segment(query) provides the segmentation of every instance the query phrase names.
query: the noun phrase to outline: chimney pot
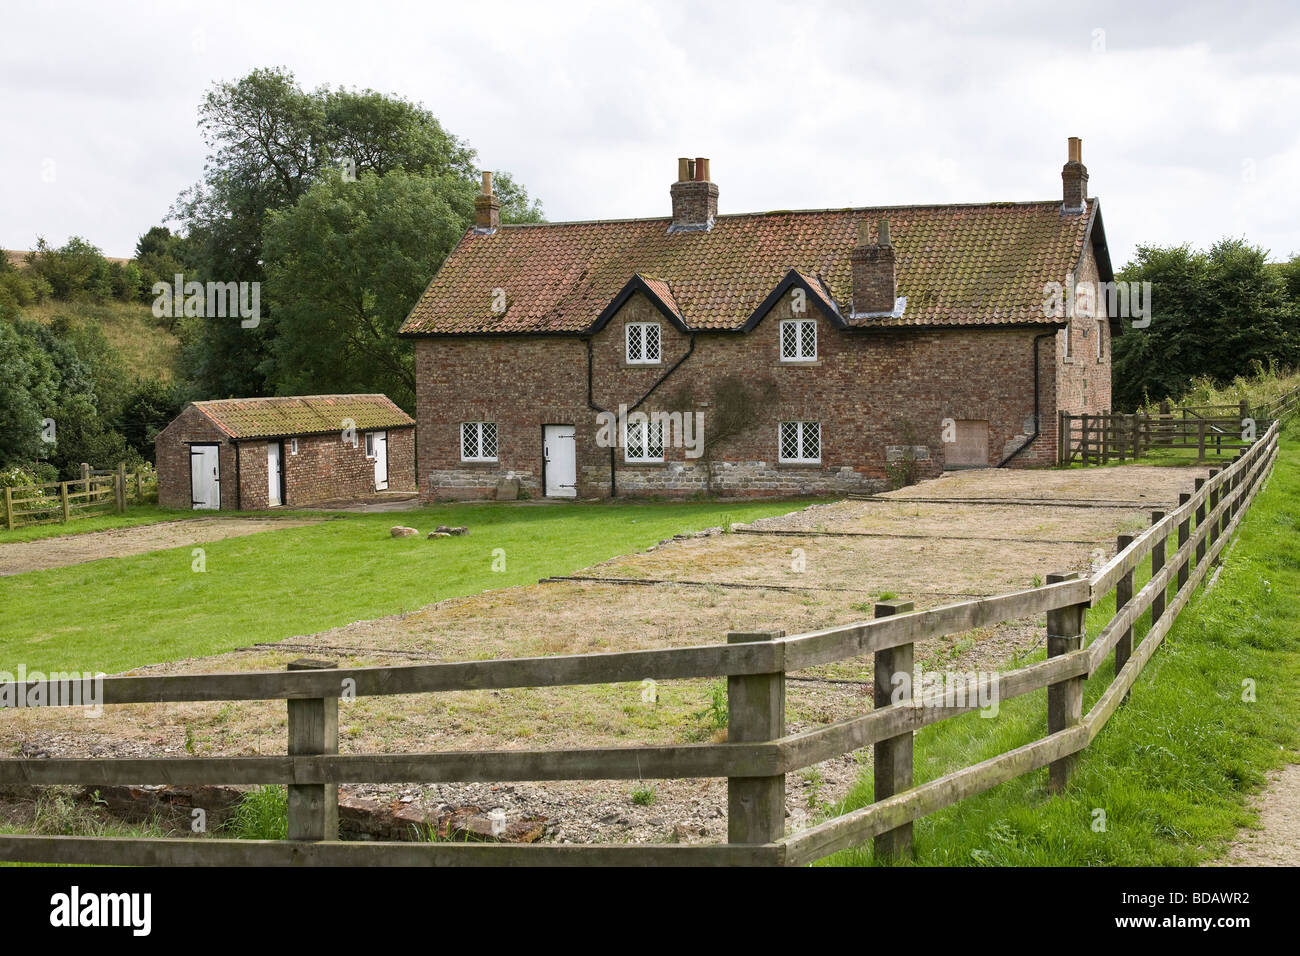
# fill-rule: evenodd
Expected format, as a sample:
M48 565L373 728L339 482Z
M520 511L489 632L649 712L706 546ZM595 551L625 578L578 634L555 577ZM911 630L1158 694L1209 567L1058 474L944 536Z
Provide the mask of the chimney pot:
M499 228L500 202L493 194L492 187L492 172L484 170L482 174L482 188L480 194L475 197L475 232L489 234L495 232Z
M706 231L712 228L717 215L718 186L709 181L709 159L702 157L694 159L678 158L678 180L670 188L672 204L672 221L668 231Z
M1087 202L1088 172L1081 160L1081 138L1071 136L1068 140L1068 159L1062 170L1063 194L1063 211L1068 214L1077 214L1086 210Z
M869 220L859 220L857 228L857 244L850 252L852 287L852 314L857 315L879 315L892 313L895 307L896 291L895 254L890 239L889 219L881 218L877 224L877 242L871 241Z

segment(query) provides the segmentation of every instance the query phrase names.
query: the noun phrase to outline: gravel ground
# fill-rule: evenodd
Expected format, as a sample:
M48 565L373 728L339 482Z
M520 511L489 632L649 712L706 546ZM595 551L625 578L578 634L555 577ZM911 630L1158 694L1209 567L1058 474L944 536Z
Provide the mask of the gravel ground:
M1243 830L1225 857L1207 865L1248 866L1300 866L1300 764L1292 764L1270 775L1270 783L1254 803L1260 814L1259 828Z

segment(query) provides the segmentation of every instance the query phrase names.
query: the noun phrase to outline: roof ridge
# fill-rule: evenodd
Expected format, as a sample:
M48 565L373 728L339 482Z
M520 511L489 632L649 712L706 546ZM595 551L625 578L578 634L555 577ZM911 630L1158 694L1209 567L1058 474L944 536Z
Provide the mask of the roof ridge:
M756 217L865 212L895 210L920 210L974 208L995 208L1041 206L1061 206L1060 199L1039 200L1002 200L978 202L925 203L836 207L814 207L731 213L719 213L714 220ZM505 229L522 230L550 227L635 223L672 222L672 216L654 216L650 217L625 217L605 219L570 220L529 223L514 223L502 224L498 232ZM1096 197L1089 197L1090 202L1095 201Z

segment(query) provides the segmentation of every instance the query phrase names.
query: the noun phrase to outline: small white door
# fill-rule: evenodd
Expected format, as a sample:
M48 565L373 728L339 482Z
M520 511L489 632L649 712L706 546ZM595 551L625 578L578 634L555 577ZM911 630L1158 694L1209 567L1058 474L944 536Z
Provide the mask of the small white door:
M571 425L545 425L544 430L544 454L545 494L549 497L576 497L576 428Z
M192 445L190 451L192 508L196 510L205 509L219 509L220 503L219 447L215 445Z
M366 444L367 456L373 460L375 475L375 490L387 490L388 482L387 441L386 431L366 433Z
M270 442L267 447L268 497L268 507L279 506L283 504L281 492L282 482L282 445L277 442Z

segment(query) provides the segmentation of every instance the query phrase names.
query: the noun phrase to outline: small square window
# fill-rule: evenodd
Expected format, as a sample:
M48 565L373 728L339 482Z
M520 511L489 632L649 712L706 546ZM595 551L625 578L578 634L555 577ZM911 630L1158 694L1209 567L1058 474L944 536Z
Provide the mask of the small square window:
M662 462L664 458L663 422L636 421L625 423L625 460L629 462Z
M817 357L817 333L815 320L785 320L780 323L780 356L782 361L790 362L799 361L814 361Z
M626 328L626 359L629 364L659 364L661 360L661 336L659 323L627 323Z
M365 433L365 454L367 458L374 459L376 456L374 440L374 435L371 433Z
M820 423L806 421L780 422L778 439L779 445L779 460L783 462L802 463L820 463Z
M290 455L297 455L299 450L298 445L298 438L294 438L290 440Z
M461 461L496 461L498 457L498 434L496 422L468 422L461 425Z

